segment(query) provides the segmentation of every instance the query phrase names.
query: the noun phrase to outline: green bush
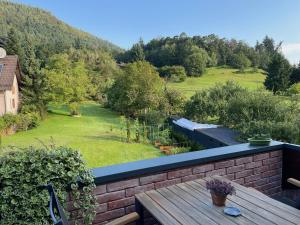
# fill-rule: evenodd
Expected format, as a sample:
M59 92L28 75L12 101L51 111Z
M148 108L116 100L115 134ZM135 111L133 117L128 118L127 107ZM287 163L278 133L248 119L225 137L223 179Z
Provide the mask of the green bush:
M183 82L187 77L186 72L183 66L164 66L159 69L159 72L160 76L173 82Z
M288 89L287 93L291 95L297 94L298 96L300 93L300 82L295 84L294 84Z
M39 186L51 183L53 184L57 193L59 199L63 204L66 210L67 188L70 186L74 208L79 208L79 215L84 216L84 224L90 224L95 214L95 199L91 193L95 185L91 173L86 167L84 162L78 152L68 148L60 147L52 147L49 149L46 147L39 149L30 147L26 149L18 149L5 154L0 157L0 190L1 194L0 199L0 224L6 225L45 224L51 224L49 211L48 207L49 195L46 190L41 190Z
M29 129L31 129L37 127L40 123L41 118L40 117L39 113L31 112L32 113L20 114L17 117L16 126L18 131L25 131Z

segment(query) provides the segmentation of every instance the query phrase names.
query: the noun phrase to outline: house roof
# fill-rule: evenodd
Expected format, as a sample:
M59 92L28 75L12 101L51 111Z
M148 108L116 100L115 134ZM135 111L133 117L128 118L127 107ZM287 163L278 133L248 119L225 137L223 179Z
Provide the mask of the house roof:
M206 135L207 136L219 141L226 145L231 146L229 145L241 144L241 142L236 140L236 138L239 134L240 133L236 131L229 128L223 127L219 127L217 128L199 129L196 130L196 131Z
M9 55L3 58L0 58L0 65L2 65L2 69L0 71L0 91L9 90L11 89L13 84L15 74L17 77L18 81L20 81L20 77L21 73L19 63L18 56L16 55Z

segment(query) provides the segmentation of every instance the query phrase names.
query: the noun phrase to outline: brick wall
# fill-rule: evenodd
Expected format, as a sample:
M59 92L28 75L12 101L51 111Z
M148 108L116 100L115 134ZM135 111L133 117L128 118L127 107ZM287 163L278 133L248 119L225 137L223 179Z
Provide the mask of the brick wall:
M138 193L179 183L214 175L219 175L224 176L233 181L248 187L253 187L262 192L268 195L272 195L281 191L282 163L282 150L253 155L245 157L231 159L224 161L217 161L212 163L177 169L178 170L163 171L160 173L128 179L117 182L100 185L94 190L99 205L94 223L96 225L104 224L112 219L117 218L133 211L135 200L134 195Z

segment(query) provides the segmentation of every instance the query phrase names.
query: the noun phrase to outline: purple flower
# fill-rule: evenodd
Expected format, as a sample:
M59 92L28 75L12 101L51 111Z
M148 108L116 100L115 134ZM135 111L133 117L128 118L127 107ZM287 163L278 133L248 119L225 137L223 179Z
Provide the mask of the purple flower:
M211 190L210 191L223 196L231 195L236 193L235 188L229 182L223 181L217 179L213 179L206 182L206 186L207 190Z

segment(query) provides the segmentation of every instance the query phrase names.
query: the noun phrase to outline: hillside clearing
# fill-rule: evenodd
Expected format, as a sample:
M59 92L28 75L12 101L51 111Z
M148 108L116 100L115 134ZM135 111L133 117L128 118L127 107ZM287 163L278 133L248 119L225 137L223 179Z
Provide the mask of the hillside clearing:
M265 79L265 74L264 76L262 69L257 72L253 72L252 69L248 69L243 73L239 73L237 69L223 68L208 68L206 72L203 76L199 77L191 77L187 78L184 82L178 83L169 83L168 86L172 89L178 90L178 91L182 92L185 96L190 97L197 91L208 88L214 85L219 82L220 83L224 83L229 80L232 80L238 83L243 87L253 90L263 87L263 83Z
M80 151L90 168L115 164L138 160L148 158L159 157L161 154L158 149L149 144L128 143L122 142L122 135L120 131L120 116L96 103L86 103L81 106L81 110L82 116L77 118L68 116L66 108L54 108L47 119L41 123L39 127L28 131L24 131L8 137L3 137L2 142L3 146L16 146L20 147L33 146L41 146L44 144L48 145L52 143L51 138L55 144L54 145L71 147Z

